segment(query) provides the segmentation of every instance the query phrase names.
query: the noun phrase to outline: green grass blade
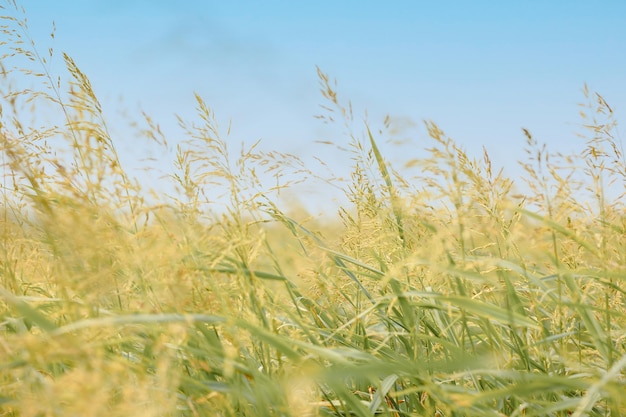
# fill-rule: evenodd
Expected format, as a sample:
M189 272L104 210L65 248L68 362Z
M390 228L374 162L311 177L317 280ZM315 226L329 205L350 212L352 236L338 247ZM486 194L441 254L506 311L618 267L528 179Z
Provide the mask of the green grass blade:
M77 321L55 329L53 335L61 335L90 328L107 327L112 327L133 324L154 324L177 323L195 323L200 322L210 324L222 324L227 322L227 319L217 316L202 314L130 314L111 317L88 319Z
M52 322L31 305L3 289L0 289L0 295L8 304L13 306L23 317L25 319L31 322L47 332L51 332L57 330L58 326Z
M398 235L404 245L406 243L405 239L403 221L403 216L395 188L383 157L379 150L368 126L367 131L371 146L381 174L386 184L390 196L390 200L398 231Z

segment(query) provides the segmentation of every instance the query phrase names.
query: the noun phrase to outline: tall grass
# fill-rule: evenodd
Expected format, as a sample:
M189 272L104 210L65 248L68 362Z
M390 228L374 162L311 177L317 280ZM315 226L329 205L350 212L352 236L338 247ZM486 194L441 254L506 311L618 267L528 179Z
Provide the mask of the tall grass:
M478 159L469 155L431 121L425 122L430 140L426 157L408 162L418 175L392 169L379 146L385 137L354 121L350 104L342 102L329 76L319 71L327 122L346 122L348 141L346 160L352 163L352 179L343 187L349 204L338 208L339 217L313 218L304 211L282 206L275 186L262 181L268 175L282 178L281 189L313 175L296 156L258 150L255 144L234 152L207 104L197 96L197 121L179 120L188 140L177 145L169 182L178 192L172 196L146 189L122 167L102 109L88 79L68 55L62 57L66 70L59 76L51 71L56 54L39 54L18 5L9 1L3 6L2 105L0 140L3 160L0 297L0 415L13 416L333 416L617 416L626 414L625 392L626 346L626 215L624 203L626 164L611 108L600 95L585 89L583 152L577 155L559 155L544 147L526 130L525 188L495 169L486 150ZM146 116L141 131L156 146L168 145L157 123ZM37 116L40 108L62 122L46 126ZM15 84L17 79L29 81L34 87Z

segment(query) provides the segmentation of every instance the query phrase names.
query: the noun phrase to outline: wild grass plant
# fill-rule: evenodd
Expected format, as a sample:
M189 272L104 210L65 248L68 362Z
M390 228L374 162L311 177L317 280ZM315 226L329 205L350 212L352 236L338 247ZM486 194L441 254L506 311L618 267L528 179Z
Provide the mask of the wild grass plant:
M430 140L426 157L410 161L402 170L393 170L379 148L387 133L360 126L326 74L319 72L328 123L344 122L348 140L346 159L352 162L352 177L343 186L349 204L338 208L339 217L315 217L282 204L276 187L263 180L267 175L284 178L281 188L313 176L296 156L260 151L253 144L235 151L206 103L197 96L197 120L179 120L188 140L177 144L170 180L175 195L147 190L122 167L102 109L88 79L68 55L62 56L66 69L60 77L52 72L55 53L39 54L18 5L9 1L2 8L2 108L0 132L3 165L0 279L0 415L7 416L547 416L618 416L626 414L626 296L626 214L624 204L626 163L611 108L600 95L585 89L586 104L581 113L586 133L580 155L561 155L548 149L526 131L525 177L513 181L493 166L487 151L477 159L466 153L433 122L425 122ZM156 147L169 147L157 123L145 116L140 132ZM37 116L40 107L60 123L46 126ZM33 87L15 84L16 79L30 81Z

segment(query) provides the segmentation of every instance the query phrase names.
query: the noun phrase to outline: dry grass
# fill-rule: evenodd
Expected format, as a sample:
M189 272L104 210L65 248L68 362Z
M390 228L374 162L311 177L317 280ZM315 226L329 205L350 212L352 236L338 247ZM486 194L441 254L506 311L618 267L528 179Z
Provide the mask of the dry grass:
M321 91L326 100L325 121L344 124L349 140L346 159L352 162L352 179L343 186L349 204L338 208L339 217L311 218L305 211L280 207L278 193L313 175L296 156L258 151L255 144L233 152L203 100L197 96L198 120L180 122L188 140L178 144L169 181L177 192L172 196L145 189L122 168L100 105L88 79L69 56L62 57L67 70L60 77L50 71L55 53L39 54L17 5L9 1L3 7L1 150L3 166L0 273L0 416L301 416L305 415L470 416L617 416L626 414L624 398L626 359L626 214L624 204L626 165L611 108L599 94L585 90L583 153L576 155L555 155L525 130L527 156L522 189L493 166L487 151L477 159L466 153L433 122L425 122L431 141L427 156L406 164L419 172L414 176L391 168L378 147L382 136L355 122L349 103L343 105L330 78L320 71ZM168 144L157 124L146 115L141 132L158 148ZM36 116L40 107L62 122L42 125ZM30 81L36 89L17 85L16 79ZM279 189L263 179L281 178Z

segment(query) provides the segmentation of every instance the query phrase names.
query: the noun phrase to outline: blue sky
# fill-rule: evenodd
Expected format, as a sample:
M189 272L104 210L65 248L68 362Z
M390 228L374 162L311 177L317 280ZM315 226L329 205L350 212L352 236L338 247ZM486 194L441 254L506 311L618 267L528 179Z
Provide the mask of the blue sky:
M363 118L365 109L372 124L380 123L388 113L411 128L401 134L414 140L408 149L382 144L383 151L392 162L409 159L429 144L421 120L432 120L473 156L480 156L484 145L497 166L505 166L510 175L516 175L515 162L524 157L522 127L529 129L540 142L546 142L551 149L568 151L581 145L574 132L579 132L578 102L583 101L583 83L603 95L623 122L626 102L626 2L622 1L402 1L207 1L113 0L55 1L23 0L32 35L44 51L49 45L72 56L89 78L107 113L116 113L121 99L130 112L140 107L153 116L174 139L176 128L175 113L190 121L194 118L194 92L200 93L225 127L232 120L232 140L251 143L261 138L264 148L321 157L342 171L349 163L345 156L315 142L320 140L347 141L339 129L328 129L315 118L324 102L319 92L316 65L338 81L339 96L352 101L358 118ZM146 152L140 142L125 139L122 126L117 128L120 152L130 161ZM53 44L49 37L52 20L57 26Z

